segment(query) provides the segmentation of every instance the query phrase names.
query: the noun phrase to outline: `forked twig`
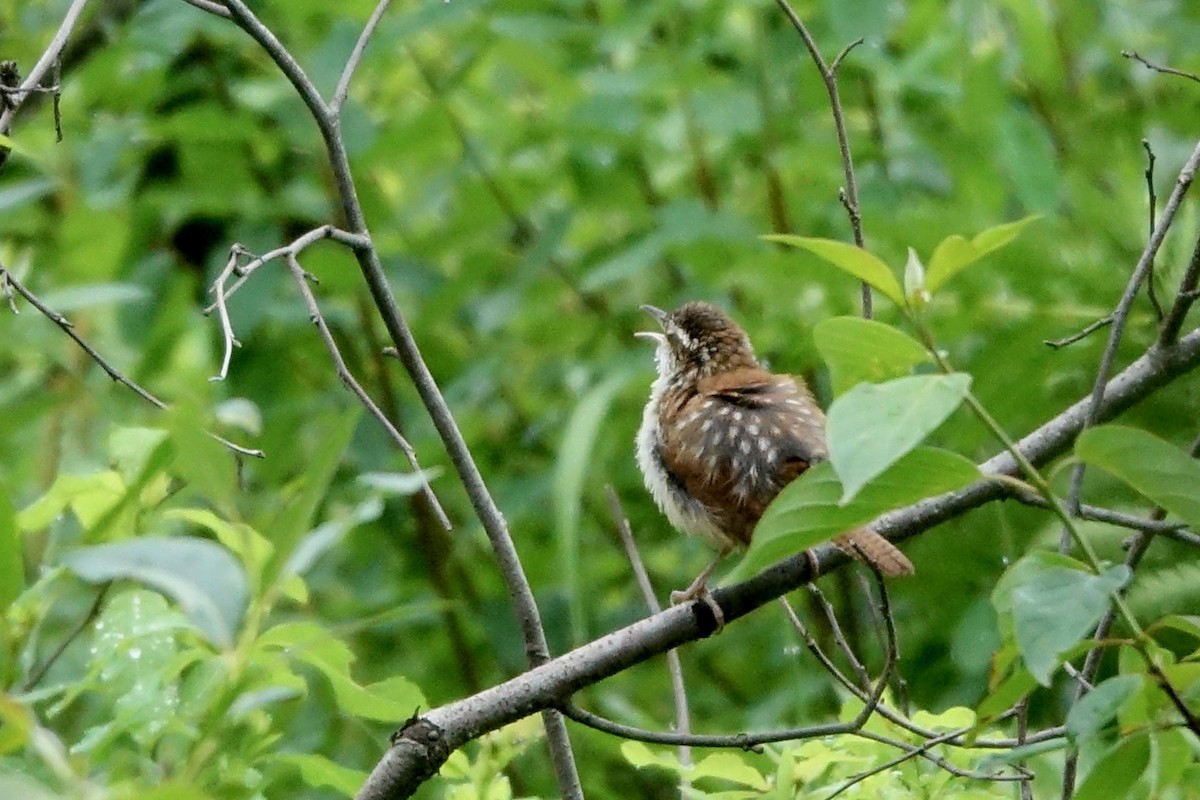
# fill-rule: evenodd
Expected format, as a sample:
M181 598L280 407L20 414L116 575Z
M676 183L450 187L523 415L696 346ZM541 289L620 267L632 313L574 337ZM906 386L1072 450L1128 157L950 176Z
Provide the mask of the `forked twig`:
M73 324L62 314L50 308L20 282L0 263L0 283L20 295L75 342L112 380L125 386L138 396L160 410L166 410L169 405L122 373L75 331ZM212 432L208 432L211 437L229 449L240 455L258 458L266 457L263 451L238 445Z

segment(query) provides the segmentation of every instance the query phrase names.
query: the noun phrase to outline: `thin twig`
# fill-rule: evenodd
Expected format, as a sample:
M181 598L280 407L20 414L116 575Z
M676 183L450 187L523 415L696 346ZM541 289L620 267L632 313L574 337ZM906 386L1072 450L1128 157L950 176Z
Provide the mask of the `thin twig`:
M620 540L650 612L655 615L662 610L633 536L628 519L623 510L619 497L612 485L608 484L605 489L610 508ZM676 718L676 729L682 733L691 733L690 713L678 650L672 649L666 653L668 671L671 679ZM679 763L686 767L693 765L691 748L682 744L679 748ZM685 776L681 781L681 796L686 796L691 782Z
M1092 505L1082 504L1078 517L1084 520L1100 522L1132 530L1165 536L1195 546L1200 544L1200 537L1186 530L1186 522L1169 522L1127 514ZM1009 497L1023 504L1045 509L1049 509L1050 505L1043 497L1028 491L1014 491Z
M377 27L391 0L380 0L364 27L343 69L330 104L330 110L332 114L339 115L349 92L350 82L362 56L368 42Z
M827 63L803 21L786 0L777 0L778 5L788 18L801 37L820 74L828 95L842 163L845 183L840 196L849 216L854 242L860 248L865 248L865 243L855 173L837 81L837 71L844 59L863 39L858 39L845 46L831 64ZM862 316L869 319L873 316L873 300L870 285L863 281L861 288Z
M6 93L7 100L0 114L0 134L8 134L14 116L33 90L40 85L43 79L59 60L72 31L88 0L74 0L67 10L59 27L54 36L19 88L20 92Z
M1029 773L1019 767L1015 767L1019 773L1015 775L995 775L960 769L947 760L927 752L932 748L945 743L950 739L961 736L970 730L970 727L938 735L918 745L913 745L866 730L857 731L854 735L901 749L902 754L881 764L863 771L849 779L831 793L825 796L822 800L832 800L855 785L875 775L885 772L902 763L916 757L924 758L954 776L968 779L1001 782L1019 781L1030 777Z
M44 316L56 325L82 349L112 380L125 386L142 399L161 410L169 408L167 404L118 370L74 330L73 324L62 314L48 307L9 272L1 263L0 273L3 277L4 284L14 290L24 298ZM258 458L266 457L263 451L238 445L214 433L208 432L211 437L229 449L240 455Z
M1095 321L1079 331L1073 334L1058 340L1043 340L1044 344L1056 350L1073 344L1087 337L1094 332L1113 323L1113 315L1110 314Z
M827 620L836 645L846 659L858 680L858 684L865 690L870 686L870 677L865 667L855 654L848 644L832 606L818 587L814 584L810 584L807 588L817 602Z
M72 630L59 643L42 664L32 671L29 677L22 686L21 692L28 692L38 685L53 665L59 659L66 649L87 627L99 614L104 600L112 585L112 581L101 584L89 609Z
M1200 142L1198 142L1180 172L1171 195L1114 311L1108 340L1097 371L1091 395L1091 405L1084 426L1084 430L1095 424L1130 309L1157 253L1193 180L1200 161ZM1079 461L1073 468L1067 506L1070 513L1077 513L1080 505L1085 464ZM1060 551L1069 551L1071 536L1065 529L1060 540Z
M240 346L240 342L235 338L226 302L225 288L227 276L231 274L237 269L239 260L243 255L249 255L249 251L239 243L231 246L229 256L226 264L213 286L213 290L216 296L215 305L217 309L224 342L223 356L218 375L210 377L209 381L222 381L226 379L232 355L232 351L235 346Z
M186 3L211 14L227 19L231 18L231 14L227 8L212 0L184 0Z
M834 664L832 660L824 651L788 601L785 595L777 600L783 608L791 624L801 638L809 652L816 658L823 668L833 676L838 683L858 696L863 692L863 688L854 683L851 679Z
M243 264L227 264L210 289L216 295L217 284L227 282L236 274L237 280L223 289L223 295L226 302L260 268L271 261L283 258L289 253L299 255L306 248L324 239L329 239L355 250L371 247L370 239L363 234L355 234L327 224L308 231L287 244L274 249ZM202 310L206 316L219 307L215 302ZM234 247L243 247L235 243ZM242 248L245 253L250 252Z
M1156 210L1157 198L1154 183L1154 169L1156 161L1156 157L1147 139L1142 139L1141 143L1147 157L1147 164L1144 174L1147 186L1148 204L1148 235L1153 235L1156 222ZM1157 318L1161 324L1164 317L1164 311L1158 298L1155 286L1156 275L1152 261L1147 278L1147 294L1156 314Z
M1200 76L1193 73L1173 68L1155 64L1145 59L1135 51L1123 50L1120 52L1123 57L1135 60L1142 64L1146 67L1156 72L1185 78L1193 81L1200 82Z
M1185 318L1196 298L1197 285L1200 281L1200 239L1198 239L1188 266L1182 278L1174 301L1161 325L1158 339L1159 347L1170 347L1177 339Z
M396 445L404 454L415 474L421 477L423 493L442 526L447 530L452 530L452 525L419 463L414 449L362 387L348 368L321 312L308 282L309 274L302 268L295 254L287 253L285 260L314 323L334 363L338 378L360 401L382 426Z

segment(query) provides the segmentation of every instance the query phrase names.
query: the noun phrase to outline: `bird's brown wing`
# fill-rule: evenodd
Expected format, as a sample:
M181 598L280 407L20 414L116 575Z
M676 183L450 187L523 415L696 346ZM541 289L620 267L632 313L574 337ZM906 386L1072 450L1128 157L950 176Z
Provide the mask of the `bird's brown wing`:
M825 441L825 416L803 383L786 375L774 375L758 368L745 368L721 373L700 381L696 392L674 408L675 420L663 420L667 439L664 449L665 460L691 497L699 501L726 537L735 545L748 545L757 521L782 488L828 456ZM870 528L860 528L835 538L834 543L852 556L865 558L886 575L912 574L912 564L896 547Z
M673 409L673 419L663 419L665 461L687 492L705 506L717 525L735 544L747 545L754 527L772 498L810 465L824 459L824 416L803 387L788 376L776 376L760 369L746 368L721 373L701 381L695 393Z

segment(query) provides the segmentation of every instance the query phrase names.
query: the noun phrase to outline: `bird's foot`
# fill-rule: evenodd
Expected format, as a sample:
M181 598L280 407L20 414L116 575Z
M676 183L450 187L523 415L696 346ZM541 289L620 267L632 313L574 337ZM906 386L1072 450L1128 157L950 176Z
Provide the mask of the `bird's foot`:
M725 623L724 613L708 589L705 582L698 580L684 590L671 591L670 600L672 606L695 600L704 603L711 612L715 622L715 627L712 635L718 634L723 630Z

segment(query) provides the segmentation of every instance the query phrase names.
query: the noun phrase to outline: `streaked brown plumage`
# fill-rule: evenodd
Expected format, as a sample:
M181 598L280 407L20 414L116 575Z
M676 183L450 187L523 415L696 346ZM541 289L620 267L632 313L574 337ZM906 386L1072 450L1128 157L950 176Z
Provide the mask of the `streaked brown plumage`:
M780 490L812 465L826 459L825 417L801 378L769 373L757 361L746 333L722 311L709 303L691 302L668 314L650 306L643 307L659 321L663 332L639 334L657 341L656 360L658 371L638 436L637 457L649 490L672 524L686 533L704 535L722 555L748 545L756 523ZM914 566L897 548L873 530L860 528L838 536L834 542L849 554L865 558L886 575L911 575ZM702 592L709 567L687 591L672 598L683 599Z

